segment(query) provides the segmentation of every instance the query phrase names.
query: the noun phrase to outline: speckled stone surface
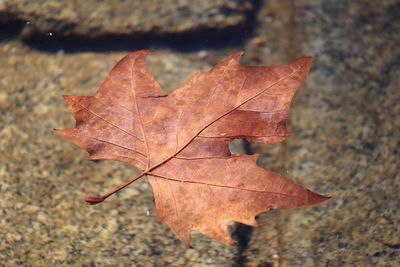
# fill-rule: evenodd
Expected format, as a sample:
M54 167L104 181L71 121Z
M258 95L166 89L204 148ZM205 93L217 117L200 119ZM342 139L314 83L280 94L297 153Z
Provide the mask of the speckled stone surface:
M253 230L241 227L242 246L230 246L218 243L198 234L193 235L192 242L195 249L185 249L167 227L156 222L151 189L145 180L136 183L98 206L85 206L82 200L86 193L105 193L136 174L136 170L124 164L110 161L88 161L84 151L52 133L53 128L73 127L73 118L60 95L92 95L112 67L126 52L99 53L85 52L69 54L40 52L15 40L0 44L0 265L11 266L281 266L398 266L400 259L399 169L400 141L400 56L399 1L380 1L380 5L373 5L368 1L301 1L263 1L259 10L253 36L241 47L218 50L207 50L184 54L166 50L158 51L148 58L152 72L163 87L171 90L197 69L204 71L234 51L246 49L243 64L280 64L305 55L312 55L315 59L310 75L295 98L288 127L295 135L284 143L271 147L253 143L248 150L261 154L260 165L285 175L315 191L333 196L331 200L316 206L283 211L272 211L258 216L260 227Z
M260 219L263 226L255 230L246 255L248 264L261 265L268 257L270 263L281 266L398 266L400 261L400 215L398 211L400 204L399 194L400 190L400 92L399 88L400 58L399 40L400 34L399 1L382 1L380 5L373 5L368 1L306 1L287 1L268 1L258 16L262 26L258 29L257 36L247 47L255 63L261 53L275 61L283 61L310 54L315 58L312 70L306 82L297 95L291 112L290 129L296 134L282 145L266 150L264 146L254 145L254 150L263 152L260 163L288 176L313 190L333 196L331 200L317 206L262 215ZM272 39L279 32L282 39Z
M104 35L132 35L144 33L159 34L174 34L200 30L221 29L239 26L246 23L246 13L254 8L251 1L225 0L210 1L164 0L131 1L119 0L106 1L88 0L83 1L71 0L38 0L34 1L24 0L15 1L11 0L0 0L0 13L4 20L20 19L26 22L22 35L23 38L29 38L38 34L47 34L63 36L83 36L87 38L98 37Z

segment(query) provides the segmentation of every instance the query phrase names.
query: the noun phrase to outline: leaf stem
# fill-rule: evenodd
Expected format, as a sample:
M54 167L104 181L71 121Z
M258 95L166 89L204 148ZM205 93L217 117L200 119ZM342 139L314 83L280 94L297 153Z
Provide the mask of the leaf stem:
M133 178L124 184L121 185L112 191L100 197L92 195L87 195L85 199L85 202L90 205L94 205L102 202L110 196L126 187L140 178L145 175L148 171L145 171Z

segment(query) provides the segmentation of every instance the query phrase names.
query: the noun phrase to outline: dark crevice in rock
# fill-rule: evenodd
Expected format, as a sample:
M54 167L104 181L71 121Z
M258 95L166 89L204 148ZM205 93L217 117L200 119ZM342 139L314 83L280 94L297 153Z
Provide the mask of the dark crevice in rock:
M395 249L400 249L400 244L393 244L383 243L384 245L390 248Z
M182 32L161 33L158 29L148 32L138 32L130 34L121 34L109 33L92 37L75 34L68 35L62 34L77 26L64 24L55 31L50 32L40 32L24 35L23 26L26 22L21 21L22 27L14 36L22 32L19 36L24 43L38 50L46 52L54 52L63 51L69 53L90 51L99 52L122 51L132 51L142 49L155 49L168 48L184 52L211 49L218 49L241 46L250 38L253 33L256 26L256 21L257 13L260 8L260 0L252 0L254 7L246 13L246 19L244 23L226 27L222 29L212 28L198 28L192 31ZM221 10L222 13L232 12L228 10ZM30 25L25 26L30 27Z
M123 35L109 34L91 38L84 36L73 35L69 36L61 36L56 33L38 34L22 39L24 43L38 50L50 52L55 52L62 50L65 52L76 52L93 51L97 52L120 51L130 51L142 49L170 48L182 51L187 51L222 47L227 43L233 46L239 45L243 38L244 29L231 27L220 31L211 29L200 29L195 32L191 32L178 34L174 33L168 34L150 33L152 32L141 33L137 33L130 35Z
M236 267L241 267L246 266L247 258L246 254L245 256L245 251L249 248L249 243L251 239L254 228L254 227L239 223L238 223L236 228L234 232L232 234L233 238L237 241L237 255L236 255L234 264L231 266ZM252 155L255 153L251 146L251 145L252 144L245 139L243 141L243 148L247 155Z
M247 258L245 254L245 252L249 246L249 241L250 243L252 233L254 228L250 226L243 224L238 223L238 224L235 230L232 234L233 238L237 241L237 254L235 258L234 264L231 266L236 267L241 267L246 266Z
M254 155L255 153L254 149L252 147L250 142L249 142L245 139L243 143L243 147L247 155Z
M5 41L17 38L23 29L26 23L22 20L18 19L13 19L5 21L1 21L7 17L12 16L14 16L10 14L0 13L0 41Z

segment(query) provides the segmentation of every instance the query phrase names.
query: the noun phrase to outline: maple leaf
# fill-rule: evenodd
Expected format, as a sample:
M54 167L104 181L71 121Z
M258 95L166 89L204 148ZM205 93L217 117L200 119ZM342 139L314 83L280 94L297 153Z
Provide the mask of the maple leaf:
M157 219L171 227L183 243L188 247L190 231L194 229L216 240L230 244L234 243L228 230L228 222L235 221L256 227L255 215L273 209L285 209L319 203L329 198L312 192L283 176L266 170L256 165L257 155L234 155L229 152L229 142L236 138L245 138L250 142L260 142L271 145L282 141L292 135L285 128L290 103L294 94L305 78L311 65L312 58L306 57L285 65L271 67L241 66L239 60L243 52L237 53L225 59L204 75L197 72L172 93L166 94L152 77L146 65L146 57L151 51L137 51L126 56L115 66L94 96L64 96L76 120L76 128L64 130L55 130L58 134L88 151L90 159L110 159L129 163L142 170L141 174L101 198L90 194L86 199L87 204L97 204L146 174L154 192L157 214Z

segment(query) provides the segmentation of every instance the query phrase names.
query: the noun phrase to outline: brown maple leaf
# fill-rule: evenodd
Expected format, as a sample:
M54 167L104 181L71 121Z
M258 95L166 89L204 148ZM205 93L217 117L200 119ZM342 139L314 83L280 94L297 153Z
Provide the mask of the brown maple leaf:
M282 141L292 135L285 128L292 97L305 78L311 65L311 57L303 58L286 65L270 67L242 66L239 62L242 52L231 55L205 74L197 72L175 91L169 94L163 91L151 75L146 64L146 57L150 51L139 51L130 54L121 60L110 73L94 96L64 96L76 120L76 128L54 131L88 151L91 159L111 159L129 163L142 170L141 174L109 193L101 197L90 195L86 198L87 203L96 204L143 176L147 176L154 192L158 220L170 226L185 245L189 246L189 234L193 229L224 243L234 244L227 227L228 222L233 221L256 226L255 215L272 209L285 209L319 203L329 198L312 192L285 177L256 166L257 155L232 155L229 150L229 142L236 138L245 138L250 142L260 142L271 145Z

